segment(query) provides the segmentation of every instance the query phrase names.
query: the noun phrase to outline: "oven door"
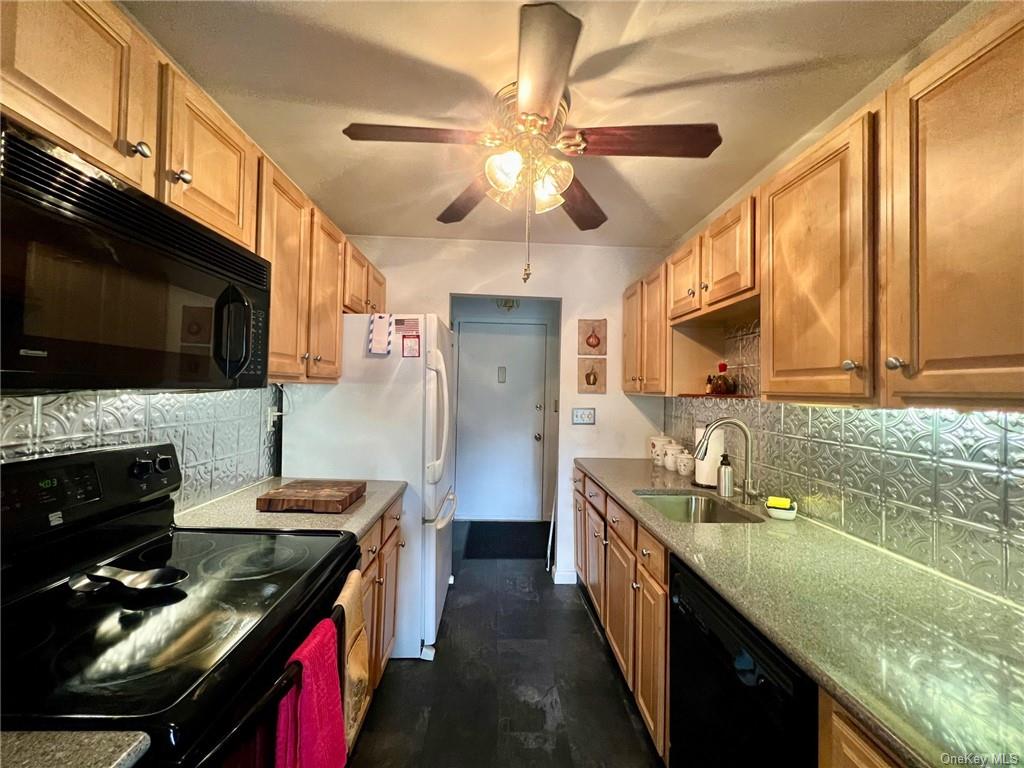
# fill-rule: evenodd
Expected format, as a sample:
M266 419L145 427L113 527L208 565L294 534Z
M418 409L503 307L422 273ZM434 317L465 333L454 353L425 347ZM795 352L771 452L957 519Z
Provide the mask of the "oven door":
M2 199L2 371L5 391L41 391L119 388L185 388L220 389L264 384L263 366L253 365L254 317L267 318L266 294L175 257L173 248L163 250L48 207L5 193Z

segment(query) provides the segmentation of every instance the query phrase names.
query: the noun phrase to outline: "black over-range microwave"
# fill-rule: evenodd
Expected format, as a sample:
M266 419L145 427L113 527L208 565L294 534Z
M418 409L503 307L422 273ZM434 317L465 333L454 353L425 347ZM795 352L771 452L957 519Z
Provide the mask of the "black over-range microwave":
M4 119L0 149L0 268L2 272L2 335L0 385L4 394L112 388L165 389L223 389L266 386L269 321L270 263L62 149Z

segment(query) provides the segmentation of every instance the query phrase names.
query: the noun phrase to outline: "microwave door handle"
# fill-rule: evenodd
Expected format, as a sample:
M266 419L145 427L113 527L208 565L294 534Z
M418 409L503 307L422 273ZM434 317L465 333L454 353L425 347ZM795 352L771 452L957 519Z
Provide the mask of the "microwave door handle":
M218 297L215 308L214 348L213 352L214 360L225 376L234 380L246 367L252 358L252 348L250 336L253 313L252 304L246 296L234 286L229 286ZM240 342L240 355L236 357L230 354L232 340ZM242 316L240 327L236 328L234 323L239 322L233 309L236 305L242 308Z
M229 323L227 319L228 308L231 303L227 295L231 290L230 286L218 296L214 308L213 344L212 355L216 365L226 377L231 377L230 364L226 353L229 343Z
M242 346L240 361L234 375L239 375L245 370L252 358L252 349L251 338L253 314L252 304L246 295L242 291L237 291L239 299L238 303L242 306L243 314L242 325L239 334Z

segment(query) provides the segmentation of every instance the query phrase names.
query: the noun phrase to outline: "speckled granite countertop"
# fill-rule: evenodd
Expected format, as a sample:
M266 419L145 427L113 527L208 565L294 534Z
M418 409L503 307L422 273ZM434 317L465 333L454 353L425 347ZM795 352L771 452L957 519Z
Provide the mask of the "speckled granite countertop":
M913 766L943 766L943 754L1024 753L1024 611L998 599L988 597L877 548L799 516L794 522L770 521L761 524L699 525L671 522L633 492L690 488L689 483L643 459L576 459L576 463L668 547L850 711L884 744Z
M21 732L0 732L0 763L6 768L105 768L127 768L136 764L149 748L150 740L147 734L140 732L90 731L55 731Z
M350 531L360 538L394 501L404 493L407 483L403 481L368 481L365 496L340 514L292 513L259 512L256 507L256 501L259 496L295 478L271 478L193 508L175 513L175 522L178 526L203 528L220 527L293 530L327 530Z

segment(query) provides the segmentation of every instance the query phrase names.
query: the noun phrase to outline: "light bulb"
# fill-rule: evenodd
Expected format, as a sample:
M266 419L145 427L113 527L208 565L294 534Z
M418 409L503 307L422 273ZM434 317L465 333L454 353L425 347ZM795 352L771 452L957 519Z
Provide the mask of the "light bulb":
M540 214L555 209L565 202L564 198L559 194L546 194L541 191L541 181L534 184L534 207L535 213Z
M559 195L565 191L573 181L574 175L573 167L569 162L557 159L549 155L545 155L537 161L535 178L541 187L535 186L535 190L538 195L549 196Z
M499 192L507 192L513 189L516 185L523 167L523 156L515 149L493 154L488 157L485 163L485 175L492 187Z

